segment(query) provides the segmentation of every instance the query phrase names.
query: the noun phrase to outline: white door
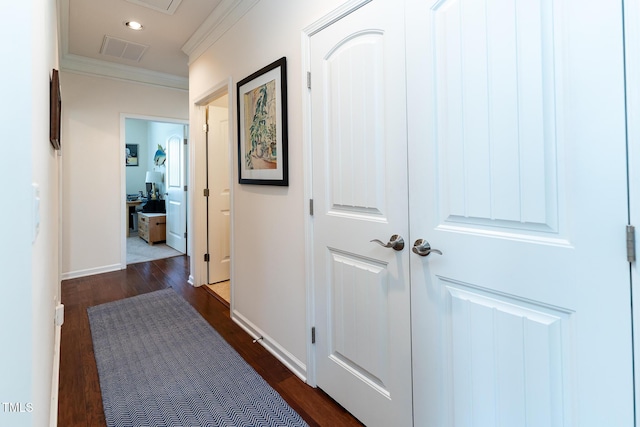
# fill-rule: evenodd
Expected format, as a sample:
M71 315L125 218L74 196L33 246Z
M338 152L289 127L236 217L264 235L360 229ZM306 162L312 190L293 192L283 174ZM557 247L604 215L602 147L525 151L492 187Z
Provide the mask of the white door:
M166 243L178 251L186 253L186 214L185 189L186 177L185 170L184 141L183 136L174 135L168 139L167 143L166 178L166 195L165 205L167 213Z
M629 183L630 215L630 222L636 229L636 236L640 233L638 229L640 225L640 97L640 0L629 0L624 2L625 12L625 50L627 99ZM633 310L635 320L634 339L636 366L640 366L640 326L640 311L637 307L640 300L640 289L638 285L640 281L640 270L637 260L631 265L633 300L637 309ZM640 384L640 369L635 368L635 384ZM636 393L636 408L640 408L640 393Z
M375 0L310 37L314 206L313 229L317 385L368 426L409 426L412 418L409 268L407 247L400 252L370 241L377 238L386 244L392 235L407 237L407 174L403 8L395 6L393 1Z
M627 218L623 52L621 2L594 2L573 0L504 1L500 0L446 1L408 0L408 95L411 243L422 238L444 254L411 255L415 426L632 426L634 421L629 266L626 260L625 229Z
M214 101L207 107L209 111L208 116L209 131L208 136L208 186L210 191L209 204L209 252L210 256L208 282L213 283L229 280L230 276L230 193L229 166L230 162L229 153L229 134L228 95L224 95Z

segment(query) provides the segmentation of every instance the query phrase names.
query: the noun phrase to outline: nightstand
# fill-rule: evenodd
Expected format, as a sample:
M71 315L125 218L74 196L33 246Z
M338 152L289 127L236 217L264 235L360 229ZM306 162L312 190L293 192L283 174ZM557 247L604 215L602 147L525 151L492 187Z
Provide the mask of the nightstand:
M138 236L152 245L157 242L166 241L166 213L144 213L140 212L138 215Z

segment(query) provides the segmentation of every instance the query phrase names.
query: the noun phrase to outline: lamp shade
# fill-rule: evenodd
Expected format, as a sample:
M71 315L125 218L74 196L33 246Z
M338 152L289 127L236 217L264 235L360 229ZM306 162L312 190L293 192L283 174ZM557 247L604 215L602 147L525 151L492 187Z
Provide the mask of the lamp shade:
M146 173L145 182L148 183L156 183L161 181L162 177L161 173L159 172L151 171L147 171Z

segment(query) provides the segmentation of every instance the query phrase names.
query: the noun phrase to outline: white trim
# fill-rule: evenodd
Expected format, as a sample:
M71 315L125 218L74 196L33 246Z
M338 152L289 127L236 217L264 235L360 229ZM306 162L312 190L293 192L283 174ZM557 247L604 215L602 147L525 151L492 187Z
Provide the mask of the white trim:
M120 80L130 81L157 86L173 88L183 90L188 90L188 77L180 76L104 61L89 58L71 54L69 52L69 0L61 0L59 3L59 49L60 55L59 68L64 71L113 78Z
M57 220L58 230L57 243L58 249L56 279L56 288L53 307L56 307L61 304L62 297L61 284L62 280L61 275L62 270L63 238L63 217L62 213L63 209L63 170L64 158L62 154L64 151L64 145L57 153L55 157L55 162L57 170L58 205ZM62 326L54 323L54 344L53 365L51 385L51 393L49 423L49 427L57 427L58 423L59 382L60 370L61 330Z
M246 14L253 7L260 1L258 0L222 0L219 5L215 8L211 14L182 47L182 51L189 56L189 65L199 57Z
M120 228L121 232L120 257L120 269L127 269L127 264L126 258L127 252L126 244L127 240L127 214L126 203L127 198L126 187L126 166L124 162L121 162L120 171L120 194L121 206L120 210L121 220ZM143 120L153 122L167 123L189 125L189 120L173 118L144 115L128 113L120 113L120 160L126 157L125 151L126 139L126 119L130 119ZM191 182L187 181L188 188L191 188ZM188 203L191 203L191 199L188 197ZM189 253L188 248L186 253ZM189 223L187 218L187 224Z
M310 35L303 31L301 36L302 56L302 75L301 79L302 85L302 109L303 123L302 132L303 166L304 174L303 179L304 205L304 212L306 216L304 223L305 253L306 312L306 331L310 331L315 326L315 305L314 268L313 259L314 255L313 246L313 219L311 215L309 202L313 197L312 137L311 116L311 92L307 87L307 74L310 70ZM307 380L309 385L316 387L316 359L315 346L306 334Z
M218 83L202 93L200 96L195 99L194 103L196 106L200 106L204 107L216 99L227 94L231 97L232 93L232 78L230 77Z
M206 233L206 218L204 213L205 205L204 207L203 193L205 182L203 161L204 157L204 139L203 132L204 118L203 107L192 103L192 113L190 117L191 122L190 129L191 134L190 137L193 142L190 147L190 157L194 161L190 163L189 170L191 182L192 208L190 214L191 222L190 220L191 227L188 232L193 250L190 260L190 269L192 273L192 281L189 283L196 288L202 285L206 282L206 264L202 256L206 251L206 240L202 238Z
M638 117L640 110L640 79L637 74L640 70L640 56L637 51L640 47L640 0L626 0L623 5L624 9L625 71L626 88L627 138L627 151L629 210L630 214L629 222L638 229L640 225L640 210L637 181L640 177L640 170L637 166L640 148L638 141L640 134L640 121ZM637 286L631 286L631 300L634 308L632 312L633 338L633 361L636 368L634 372L635 408L640 408L640 369L637 369L640 365L640 311L637 307L640 294ZM635 285L640 282L640 271L637 262L630 263L631 283ZM638 235L640 229L635 232ZM636 242L640 241L637 236Z
M252 337L270 353L290 370L299 378L303 381L307 383L306 367L303 363L255 325L246 318L236 311L232 311L231 319Z
M313 218L310 214L308 201L313 198L313 183L312 179L313 173L311 110L311 92L307 87L307 74L310 70L311 59L310 44L310 38L314 35L372 1L373 0L350 0L302 30L301 37L302 58L301 83L303 124L302 133L303 144L304 198L306 220L304 229L305 239L305 270L306 306L306 323L308 335L306 335L307 365L307 383L313 387L317 387L316 368L316 350L315 345L311 343L310 334L311 328L315 326L315 296L313 252Z
M120 198L121 202L120 213L121 217L120 226L120 233L121 237L120 242L120 269L126 269L127 265L127 228L127 216L128 214L126 188L126 164L121 160L120 173ZM120 113L120 132L119 159L125 159L126 159L126 123L127 115L123 113Z
M53 366L51 385L51 395L49 425L51 427L56 427L58 419L59 384L60 366L61 331L61 325L56 325L54 333L54 343Z
M191 138L196 142L190 146L190 155L193 160L189 168L194 190L193 194L200 194L204 188L205 178L205 162L196 163L195 158L205 158L205 154L196 152L196 147L204 147L204 139L202 129L204 122L203 108L220 96L228 95L229 150L230 162L229 172L230 208L231 212L230 223L230 241L231 263L230 267L231 293L231 304L233 304L234 232L234 213L233 158L233 117L233 79L229 77L208 89L195 98L192 104L193 112L190 119L194 122L190 127L195 133ZM194 245L194 256L190 256L191 270L195 275L190 277L189 283L193 286L197 287L205 284L207 275L207 266L202 256L206 250L206 240L197 238L196 233L189 231L190 235L194 236L191 240ZM191 210L193 229L200 230L206 230L206 218L204 212L204 199L200 196L196 207L195 200ZM197 233L197 236L205 236L205 232Z
M305 28L303 30L303 34L308 38L338 21L360 8L374 0L349 0L342 5ZM310 58L305 57L305 60ZM304 52L308 54L311 52Z
M62 280L66 280L88 276L122 270L120 263L88 269L79 270L68 272L62 274Z
M65 71L98 76L162 87L171 88L188 91L188 77L184 77L115 63L89 58L71 54L64 54L60 61L60 68Z

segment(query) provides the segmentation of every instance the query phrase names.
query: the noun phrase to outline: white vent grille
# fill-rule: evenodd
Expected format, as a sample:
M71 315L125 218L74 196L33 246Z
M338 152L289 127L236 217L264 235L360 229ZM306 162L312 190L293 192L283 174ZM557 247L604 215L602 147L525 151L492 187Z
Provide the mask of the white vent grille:
M135 4L165 13L171 15L173 15L180 4L183 0L125 0L131 3Z
M109 56L116 57L132 61L139 62L148 47L147 45L139 44L105 35L100 53Z

